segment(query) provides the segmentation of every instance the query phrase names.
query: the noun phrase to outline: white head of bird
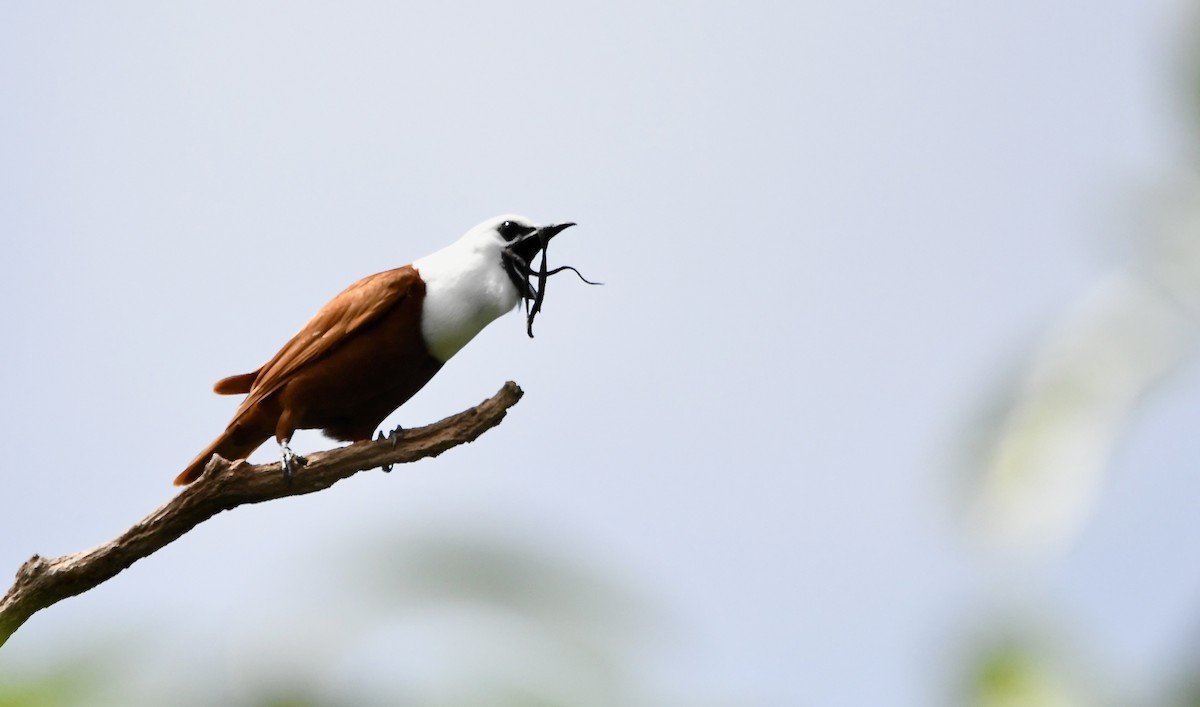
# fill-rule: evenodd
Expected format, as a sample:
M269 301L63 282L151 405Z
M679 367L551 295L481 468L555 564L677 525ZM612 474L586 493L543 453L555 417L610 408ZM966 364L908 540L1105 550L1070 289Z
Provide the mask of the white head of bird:
M487 220L470 229L454 243L413 263L426 287L421 328L429 352L440 361L447 361L490 323L511 310L524 298L532 295L527 278L531 261L555 235L574 224L568 223L539 226L523 216L507 214Z

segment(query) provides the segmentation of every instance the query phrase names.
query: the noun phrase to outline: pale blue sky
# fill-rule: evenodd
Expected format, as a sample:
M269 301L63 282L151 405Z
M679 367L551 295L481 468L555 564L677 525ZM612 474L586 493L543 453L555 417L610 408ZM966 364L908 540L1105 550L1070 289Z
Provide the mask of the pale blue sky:
M1200 574L1195 557L1200 375L1185 368L1133 419L1089 527L1066 555L1013 576L960 537L943 461L967 418L1065 308L1127 257L1147 202L1189 166L1181 67L1189 13L1183 2L1103 2L533 3L176 3L6 4L0 11L0 222L4 245L0 441L7 454L0 502L0 573L34 554L66 554L106 540L171 496L173 475L226 424L235 402L209 393L213 380L258 367L329 297L360 276L413 261L498 212L579 222L550 253L607 285L600 289L556 278L532 342L515 314L492 325L393 420L414 427L476 403L513 378L528 394L505 423L475 444L389 475L367 474L324 494L224 514L97 590L36 615L2 651L24 660L49 660L84 627L99 632L131 622L157 627L174 664L239 650L261 606L285 595L299 613L314 609L306 588L328 571L307 549L438 527L548 539L566 555L609 571L672 614L684 636L646 659L663 693L764 705L930 705L955 677L954 648L1012 604L1059 617L1121 689L1137 690L1163 676L1196 627ZM297 452L324 447L320 437L298 435Z

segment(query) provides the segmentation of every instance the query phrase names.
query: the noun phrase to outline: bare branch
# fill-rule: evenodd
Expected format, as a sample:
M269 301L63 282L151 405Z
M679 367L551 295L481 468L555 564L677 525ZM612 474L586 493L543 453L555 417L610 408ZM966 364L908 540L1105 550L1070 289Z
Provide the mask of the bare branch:
M385 465L411 462L439 454L455 446L473 441L500 422L524 393L514 382L508 382L491 398L477 406L425 427L402 431L394 449L390 440L363 442L307 456L307 463L290 482L281 475L278 463L252 465L244 461L230 462L215 456L198 480L112 541L90 550L50 559L35 555L21 566L12 587L0 601L0 646L34 613L68 597L83 593L111 578L141 558L147 557L218 513L242 505L320 491L359 472Z

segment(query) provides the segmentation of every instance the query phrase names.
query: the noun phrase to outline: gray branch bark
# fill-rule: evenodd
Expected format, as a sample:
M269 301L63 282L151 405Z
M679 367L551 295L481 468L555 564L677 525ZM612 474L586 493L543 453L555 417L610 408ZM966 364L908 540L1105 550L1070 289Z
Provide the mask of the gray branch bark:
M320 491L359 472L391 464L406 463L437 455L451 448L472 441L499 424L524 393L514 382L508 382L491 398L474 407L428 426L402 431L394 448L389 440L363 442L307 456L307 462L290 482L281 475L278 463L256 465L214 457L200 478L166 503L113 540L90 550L55 558L31 557L17 572L16 581L0 601L0 646L37 611L93 588L190 531L195 526L221 512L242 505Z

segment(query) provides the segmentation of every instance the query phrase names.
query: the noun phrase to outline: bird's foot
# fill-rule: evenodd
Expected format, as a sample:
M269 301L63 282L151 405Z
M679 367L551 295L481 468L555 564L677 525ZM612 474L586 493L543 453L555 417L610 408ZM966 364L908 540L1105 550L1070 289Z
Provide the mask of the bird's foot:
M302 456L294 454L286 442L280 444L281 458L281 470L285 479L290 483L299 468L307 463L307 460Z
M390 441L392 449L396 449L400 437L404 430L401 426L396 426L386 437L381 430L378 434L377 441L382 441L386 440ZM387 464L380 467L385 473L390 472L393 467L393 464Z

